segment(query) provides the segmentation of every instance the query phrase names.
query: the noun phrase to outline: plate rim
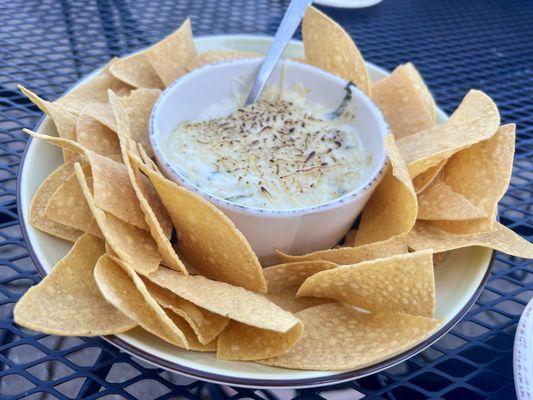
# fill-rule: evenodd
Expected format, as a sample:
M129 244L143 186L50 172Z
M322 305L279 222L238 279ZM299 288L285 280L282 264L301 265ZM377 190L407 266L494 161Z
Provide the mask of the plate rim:
M491 273L497 251L493 250L485 272L473 294L453 318L421 342L409 349L388 359L364 368L336 373L322 377L291 379L261 379L243 378L208 372L179 364L151 354L146 351L127 342L115 335L99 336L120 350L156 366L171 372L208 382L246 388L264 388L268 389L283 388L307 388L331 385L358 379L382 371L408 359L432 345L452 329L464 316L478 299ZM20 160L16 185L17 211L24 244L37 271L42 279L46 276L47 272L37 255L29 236L26 223L28 223L26 212L23 208L21 198L22 189L21 178L25 167L27 155L34 138L29 136ZM196 38L217 38L221 37L238 39L244 37L249 39L256 38L272 38L267 35L233 34L223 34L219 35L203 35ZM103 68L99 66L73 83L61 96L73 89L82 80ZM34 130L38 130L48 117L44 114L35 125ZM142 49L122 55L124 56L133 55ZM374 64L369 62L373 66L384 71L388 71Z

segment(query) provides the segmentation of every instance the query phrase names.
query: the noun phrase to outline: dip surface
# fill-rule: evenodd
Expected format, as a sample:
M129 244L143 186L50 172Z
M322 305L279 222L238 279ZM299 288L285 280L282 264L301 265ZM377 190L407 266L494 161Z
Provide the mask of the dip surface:
M357 134L352 124L354 116L347 110L332 120L327 117L330 110L321 105L307 102L301 90L291 90L280 93L269 90L259 101L250 106L238 109L228 116L210 119L208 115L200 116L198 121L191 121L180 125L169 137L163 150L174 168L188 181L207 193L238 204L267 209L292 209L321 204L330 201L354 190L367 175L368 168L372 162L370 154L364 152Z

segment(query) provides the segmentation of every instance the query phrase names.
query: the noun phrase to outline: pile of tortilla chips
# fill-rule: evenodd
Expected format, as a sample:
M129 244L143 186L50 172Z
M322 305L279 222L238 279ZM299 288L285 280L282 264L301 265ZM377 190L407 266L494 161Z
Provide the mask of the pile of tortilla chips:
M111 60L95 78L52 103L21 87L24 94L50 117L57 129L58 137L26 131L29 135L62 148L65 162L42 183L31 204L30 219L35 228L74 243L71 250L41 283L29 290L14 309L16 323L41 332L63 335L106 335L124 332L138 326L172 345L193 351L214 352L219 359L252 360L269 365L299 369L335 370L360 368L391 357L423 341L442 323L435 318L435 291L434 262L440 262L447 251L468 246L484 246L520 257L533 257L533 246L496 221L497 205L509 185L513 160L515 125L501 125L497 107L487 95L477 90L470 91L447 122L437 125L435 101L413 64L401 65L383 80L371 83L361 54L347 32L315 8L309 8L302 25L306 61L356 83L382 110L394 134L385 139L390 162L386 173L364 210L357 230L349 233L343 247L301 255L278 254L281 264L263 269L245 237L222 212L201 197L163 177L154 161L148 134L149 114L162 89L193 68L231 58L254 57L253 53L213 51L197 55L189 20L164 40L131 57Z

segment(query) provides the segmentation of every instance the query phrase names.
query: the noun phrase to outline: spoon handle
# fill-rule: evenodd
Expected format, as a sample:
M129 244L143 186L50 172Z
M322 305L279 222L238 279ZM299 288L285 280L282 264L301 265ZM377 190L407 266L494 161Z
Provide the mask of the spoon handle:
M292 0L287 9L275 35L274 39L271 46L268 51L266 56L261 65L251 91L245 102L245 106L252 104L258 99L273 70L287 45L293 36L305 13L307 6L311 4L313 0Z

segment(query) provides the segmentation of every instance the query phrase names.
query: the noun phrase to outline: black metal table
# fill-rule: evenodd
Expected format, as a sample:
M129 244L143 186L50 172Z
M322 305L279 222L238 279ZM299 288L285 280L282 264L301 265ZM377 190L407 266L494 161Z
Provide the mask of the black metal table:
M296 391L265 391L222 387L177 376L134 359L98 338L60 338L23 330L13 324L12 311L15 302L28 287L39 280L25 247L18 221L15 190L18 166L26 139L20 129L34 126L41 113L15 89L17 82L35 90L45 98L54 99L82 76L116 55L121 55L154 42L177 27L185 17L191 16L195 35L231 33L273 34L288 3L284 0L175 0L153 1L98 0L82 1L54 0L0 1L0 399L98 398L107 399L231 398L276 399L352 399L360 392L371 398L402 399L434 398L457 399L513 399L512 349L517 320L524 306L533 295L533 270L531 262L499 254L487 286L476 304L459 325L432 347L411 359L382 373L340 386ZM532 165L533 148L533 2L525 0L384 0L382 4L363 10L324 9L353 35L367 60L389 69L408 60L413 61L425 78L440 106L450 113L469 88L478 88L488 93L499 104L503 123L518 123L516 156L511 187L500 205L500 221L531 241L533 234Z

